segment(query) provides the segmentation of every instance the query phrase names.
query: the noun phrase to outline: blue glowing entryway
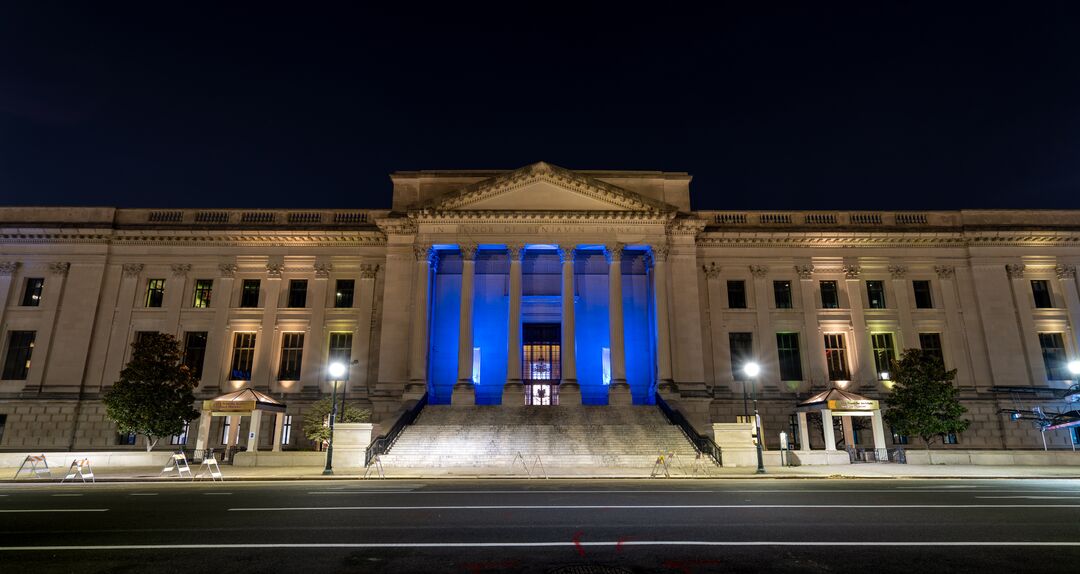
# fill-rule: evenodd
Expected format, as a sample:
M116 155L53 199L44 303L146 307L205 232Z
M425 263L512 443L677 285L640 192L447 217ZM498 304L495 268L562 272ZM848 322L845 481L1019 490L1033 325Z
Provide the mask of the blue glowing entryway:
M646 246L528 244L524 245L435 245L430 260L434 272L430 286L428 382L430 404L449 404L456 393L471 392L470 402L481 405L521 399L517 404L559 405L560 385L584 405L607 405L614 388L628 389L634 404L652 404L657 381L655 300L652 251ZM520 384L521 394L502 394L508 384Z

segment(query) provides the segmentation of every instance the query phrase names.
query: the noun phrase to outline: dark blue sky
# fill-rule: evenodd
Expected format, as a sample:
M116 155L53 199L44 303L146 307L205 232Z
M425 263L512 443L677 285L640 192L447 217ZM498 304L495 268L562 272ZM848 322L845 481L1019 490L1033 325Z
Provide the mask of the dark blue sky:
M1067 3L856 3L808 2L787 6L747 1L697 12L617 11L540 3L467 14L458 3L443 11L411 6L390 10L300 1L280 7L254 2L234 7L188 3L85 3L71 5L30 1L6 4L0 12L0 204L247 207L387 207L391 170L513 168L542 159L572 169L652 169L690 172L696 209L915 209L977 207L1080 207L1080 20Z

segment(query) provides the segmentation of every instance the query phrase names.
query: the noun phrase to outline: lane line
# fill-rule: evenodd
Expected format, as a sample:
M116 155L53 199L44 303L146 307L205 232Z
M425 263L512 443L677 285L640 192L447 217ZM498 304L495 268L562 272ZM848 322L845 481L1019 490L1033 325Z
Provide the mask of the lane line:
M667 540L648 541L624 540L620 541L594 541L510 542L443 542L421 543L311 543L239 544L217 543L195 544L100 545L42 546L0 546L0 551L27 551L32 552L70 550L75 551L98 550L173 550L196 549L264 549L305 548L342 549L365 548L381 549L410 548L492 548L581 547L674 546L720 547L746 547L763 546L786 547L964 547L1080 547L1080 542L1070 541L1059 542L1043 541L813 541L723 541L691 540L687 541Z
M206 493L202 493L205 495L231 495L234 493L228 492L210 492Z
M82 494L68 493L64 494L53 494L50 496L57 497L80 497L84 495Z
M128 495L133 496L155 496L159 494L157 493L131 493Z
M652 510L675 509L780 509L794 508L817 509L900 509L908 508L923 509L1018 508L1080 508L1080 504L893 504L863 505L843 504L839 505L817 504L786 504L738 505L728 504L726 505L456 505L434 506L369 506L285 507L245 507L229 508L228 511L245 512L288 511L390 511L413 510L607 510L623 510L646 509Z
M336 490L312 491L307 493L364 494L404 493L411 494L511 494L515 495L524 494L631 494L650 493L673 494L707 494L731 492L740 492L738 491L696 490L543 490L523 491L501 490L459 490L455 491L433 490L426 491L406 490L358 490Z
M0 509L0 513L43 513L66 512L105 512L109 509L105 509L100 509Z
M974 498L983 499L1080 499L1080 496L977 496Z

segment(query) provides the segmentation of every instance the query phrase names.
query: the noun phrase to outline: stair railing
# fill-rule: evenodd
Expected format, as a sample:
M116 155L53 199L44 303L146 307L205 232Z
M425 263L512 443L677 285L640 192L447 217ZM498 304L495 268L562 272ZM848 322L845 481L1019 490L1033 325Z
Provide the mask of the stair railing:
M387 433L376 438L371 443L366 449L365 454L365 467L369 466L375 457L383 455L388 452L404 429L415 421L428 402L428 395L426 392L417 403L403 413Z
M657 393L655 397L656 403L665 417L671 424L679 427L698 452L708 456L718 465L722 465L722 456L721 449L711 437L698 433L681 412L673 408Z

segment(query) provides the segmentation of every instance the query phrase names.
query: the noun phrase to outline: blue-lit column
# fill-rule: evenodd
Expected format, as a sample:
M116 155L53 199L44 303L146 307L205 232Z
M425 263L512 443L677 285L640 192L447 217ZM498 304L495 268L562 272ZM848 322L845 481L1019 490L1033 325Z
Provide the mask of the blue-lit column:
M667 259L669 248L665 245L656 245L651 247L653 289L656 337L656 351L657 383L658 387L670 388L672 384L672 375L670 353L670 331L668 315L667 280L668 280ZM717 308L712 312L719 313L721 309Z
M522 258L524 254L524 246L520 244L508 244L507 248L509 263L509 298L507 342L507 371L506 380L503 391L502 404L508 406L521 406L524 402L524 389L521 377L521 315L522 293Z
M451 405L475 405L475 393L473 381L473 310L475 259L477 248L476 244L468 245L464 244L459 246L462 256L462 271L459 334L458 365L458 380L453 389L451 401Z
M610 364L611 378L609 392L609 404L618 405L627 405L632 404L631 392L626 379L623 310L621 263L624 245L620 243L606 245L605 254L609 267L609 294L608 299L609 325Z
M566 247L560 246L559 251L562 272L561 307L561 343L560 347L561 359L561 380L559 390L559 405L576 405L581 404L581 394L576 372L576 348L574 299L574 262L575 246Z

